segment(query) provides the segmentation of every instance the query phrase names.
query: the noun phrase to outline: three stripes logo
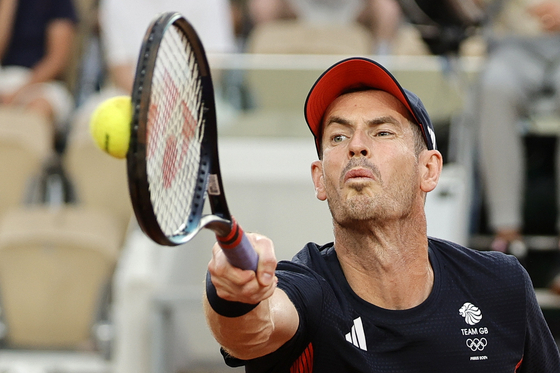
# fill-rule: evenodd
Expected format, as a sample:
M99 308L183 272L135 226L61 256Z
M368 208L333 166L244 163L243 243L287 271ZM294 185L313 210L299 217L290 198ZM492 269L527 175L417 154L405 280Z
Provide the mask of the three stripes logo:
M353 325L350 332L345 335L346 340L362 350L367 351L367 345L361 317L359 317L353 320Z

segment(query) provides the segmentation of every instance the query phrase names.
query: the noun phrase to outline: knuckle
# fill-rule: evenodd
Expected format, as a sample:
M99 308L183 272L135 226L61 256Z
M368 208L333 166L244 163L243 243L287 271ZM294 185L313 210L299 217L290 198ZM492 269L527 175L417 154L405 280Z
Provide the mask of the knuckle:
M230 292L223 290L225 289L220 288L216 288L216 292L218 296L219 297L225 300L230 301L234 300Z
M253 286L244 286L240 292L240 294L241 298L250 300L251 299L256 295L255 290Z

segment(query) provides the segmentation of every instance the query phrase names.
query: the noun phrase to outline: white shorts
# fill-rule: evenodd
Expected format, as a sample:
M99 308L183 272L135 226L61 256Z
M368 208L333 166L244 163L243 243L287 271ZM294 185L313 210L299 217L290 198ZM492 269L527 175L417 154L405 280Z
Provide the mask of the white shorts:
M40 83L31 86L16 97L16 102L23 105L37 98L42 98L49 102L52 106L55 120L57 127L61 128L65 126L74 108L74 99L65 85L61 82L55 81ZM7 94L16 90L27 82L31 73L30 69L24 67L12 66L7 67L0 67L0 93Z

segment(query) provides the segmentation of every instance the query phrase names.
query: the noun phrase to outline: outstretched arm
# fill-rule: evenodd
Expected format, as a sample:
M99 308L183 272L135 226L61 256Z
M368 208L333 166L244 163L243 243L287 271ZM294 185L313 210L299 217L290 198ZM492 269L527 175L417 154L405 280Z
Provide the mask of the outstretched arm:
M56 19L49 23L46 34L46 52L44 56L33 68L32 75L30 83L38 83L50 81L59 77L67 67L71 60L73 43L75 35L75 25L71 20L65 19Z
M219 246L215 245L213 249L213 257L208 266L211 281L219 298L208 301L208 297L204 296L204 308L207 321L216 339L229 354L239 359L247 360L259 357L275 351L290 339L296 332L299 322L299 318L295 307L284 292L276 287L277 279L274 274L277 262L274 253L272 241L263 236L252 234L247 235L259 255L259 263L257 272L239 269L230 265ZM247 313L233 317L227 314L228 302L240 302L246 304Z

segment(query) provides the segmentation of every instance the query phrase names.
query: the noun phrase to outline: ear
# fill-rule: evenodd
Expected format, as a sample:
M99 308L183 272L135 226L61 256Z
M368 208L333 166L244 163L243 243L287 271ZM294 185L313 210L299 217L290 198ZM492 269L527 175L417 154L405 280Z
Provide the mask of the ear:
M420 178L421 178L420 183L421 190L427 193L433 190L437 186L442 169L443 161L442 156L440 152L436 150L432 150L430 151L424 151L419 155Z
M322 201L326 200L326 194L324 186L324 180L322 162L321 160L316 160L311 165L311 170L312 178L315 188L317 198Z

